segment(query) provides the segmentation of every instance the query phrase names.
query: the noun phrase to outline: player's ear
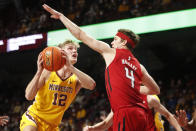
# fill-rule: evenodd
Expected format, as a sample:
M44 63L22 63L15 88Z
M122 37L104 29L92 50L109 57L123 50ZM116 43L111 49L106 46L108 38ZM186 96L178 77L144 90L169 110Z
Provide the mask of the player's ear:
M123 40L123 44L125 47L128 43L127 40Z

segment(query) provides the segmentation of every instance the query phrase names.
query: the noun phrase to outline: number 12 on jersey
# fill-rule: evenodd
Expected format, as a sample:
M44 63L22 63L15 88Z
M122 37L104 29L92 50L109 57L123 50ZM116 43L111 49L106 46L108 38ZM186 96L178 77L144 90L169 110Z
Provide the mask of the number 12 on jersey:
M126 76L127 78L131 80L131 87L134 88L134 83L135 79L133 73L133 71L132 70L128 71L130 70L126 67L125 66Z
M67 98L67 95L62 94L54 93L54 100L52 104L54 105L65 106L65 102ZM59 101L58 98L58 94L59 96Z

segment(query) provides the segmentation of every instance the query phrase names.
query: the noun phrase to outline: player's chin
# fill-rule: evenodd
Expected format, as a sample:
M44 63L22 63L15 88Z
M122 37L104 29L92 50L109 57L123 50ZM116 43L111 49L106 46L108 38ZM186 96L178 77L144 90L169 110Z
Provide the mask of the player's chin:
M72 59L71 62L73 65L77 63L77 59Z

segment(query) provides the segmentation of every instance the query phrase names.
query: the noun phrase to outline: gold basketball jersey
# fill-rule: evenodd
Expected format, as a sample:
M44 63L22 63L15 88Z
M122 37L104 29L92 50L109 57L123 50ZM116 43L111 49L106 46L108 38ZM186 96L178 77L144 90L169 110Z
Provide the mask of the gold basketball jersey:
M164 125L163 127L164 122L161 117L161 114L158 112L157 111L154 115L155 124L157 131L164 131ZM153 97L155 97L160 103L160 100L158 96L157 95L153 95Z
M76 81L77 76L74 74L73 74L68 78L66 80L62 80L56 73L57 72L51 72L49 79L46 82L44 86L40 88L36 95L35 100L28 110L36 115L41 119L42 119L48 123L55 126L58 126L60 123L64 114L65 110L67 110L70 105L74 99L76 95L76 89L77 79Z

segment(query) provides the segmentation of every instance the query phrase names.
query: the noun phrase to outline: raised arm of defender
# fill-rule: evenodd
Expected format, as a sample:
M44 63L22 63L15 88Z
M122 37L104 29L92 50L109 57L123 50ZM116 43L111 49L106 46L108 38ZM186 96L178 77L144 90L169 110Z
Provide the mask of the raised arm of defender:
M43 7L43 8L51 14L51 18L57 19L61 20L61 21L65 26L72 34L75 37L94 50L100 53L101 54L103 54L104 53L112 50L107 43L97 40L88 35L78 26L71 21L61 13L55 10L48 6L49 5L44 4Z
M43 8L51 14L51 18L57 19L61 20L61 21L65 26L72 34L75 37L79 40L81 41L92 49L101 54L104 58L107 66L111 63L115 56L115 52L116 50L110 47L107 43L97 40L93 38L87 34L79 27L71 21L61 13L55 10L48 6L49 5L44 4L43 7ZM160 89L159 88L155 82L147 72L146 70L142 68L143 71L141 72L145 75L142 76L144 76L142 81L144 85L144 90L140 91L144 94L158 94L160 93ZM148 90L145 90L146 89Z

